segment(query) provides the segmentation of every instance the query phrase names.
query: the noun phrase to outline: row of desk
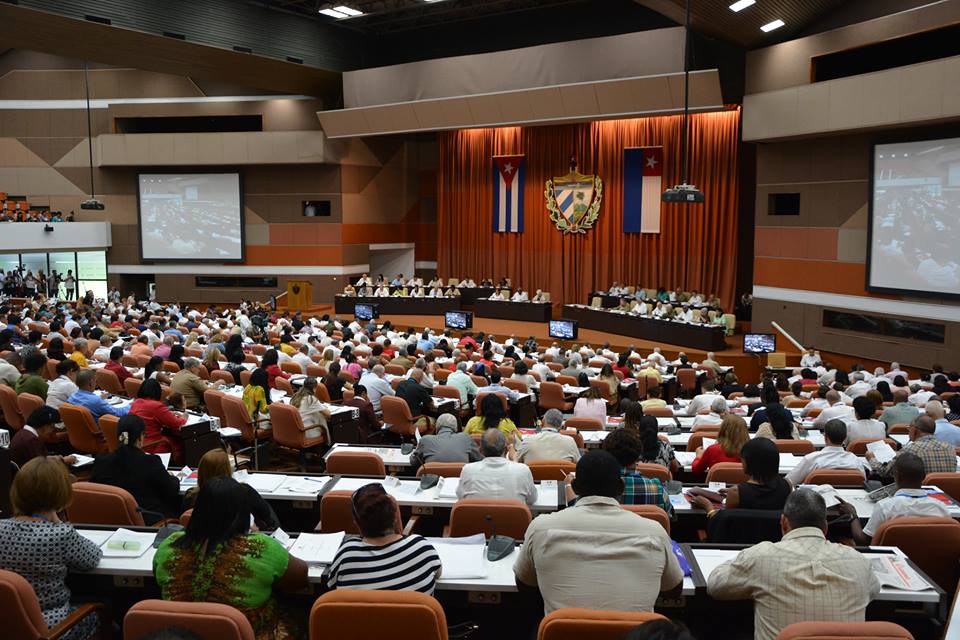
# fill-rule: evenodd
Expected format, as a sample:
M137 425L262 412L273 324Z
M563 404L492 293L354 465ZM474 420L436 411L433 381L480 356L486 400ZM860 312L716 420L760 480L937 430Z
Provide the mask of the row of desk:
M654 342L676 345L708 351L721 351L726 349L725 330L722 326L695 324L650 318L580 305L564 305L563 310L564 318L578 321L580 328L633 337Z
M379 313L386 315L442 315L449 311L459 310L472 305L478 317L534 322L548 322L551 318L551 303L490 300L485 297L473 299L468 306L467 300L463 295L452 297L392 297L348 296L340 294L335 296L335 310L337 314L348 315L354 314L356 304L378 304Z

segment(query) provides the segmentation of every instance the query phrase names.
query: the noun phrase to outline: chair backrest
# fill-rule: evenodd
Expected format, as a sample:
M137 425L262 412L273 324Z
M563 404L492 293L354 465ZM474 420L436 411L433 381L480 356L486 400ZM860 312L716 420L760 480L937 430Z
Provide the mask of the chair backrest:
M62 403L59 410L67 432L70 445L76 450L82 453L93 455L105 452L107 448L101 431L89 410L84 407L77 406L67 403Z
M555 408L562 409L569 406L565 399L562 387L559 383L546 381L540 382L540 389L539 406L546 408Z
M141 513L137 511L137 503L133 496L124 489L110 485L87 482L75 482L73 486L73 496L71 504L67 508L67 513L71 523L122 526L145 526Z
M687 391L694 390L696 386L697 375L695 370L691 368L684 368L682 369L678 369L676 373L678 382L682 391Z
M531 513L527 505L518 500L502 499L466 498L460 500L453 506L450 516L450 537L463 537L481 533L490 538L495 527L497 535L505 535L522 541L532 518Z
M748 481L748 477L744 471L741 463L733 462L720 462L711 466L707 474L706 482L725 482L729 484L737 484Z
M660 507L656 505L646 504L628 504L622 506L623 509L635 513L640 516L654 521L660 524L669 536L671 532L671 524L668 514Z
M576 464L566 460L538 460L527 463L535 481L552 480L562 481L568 473L574 472L576 468Z
M478 392L477 397L476 395L474 409L477 414L479 414L483 398L490 394L488 393ZM495 393L500 399L504 410L509 416L509 403L507 397L501 393L495 391Z
M168 360L163 362L162 366L164 372L177 374L180 370L180 366L176 363Z
M426 474L433 474L442 477L455 477L459 478L462 470L465 463L457 462L427 462L418 468L416 476L421 477Z
M775 368L781 368L785 367L786 363L786 354L781 352L773 352L767 354L767 366Z
M891 426L888 430L888 435L899 434L909 434L910 425L905 423L899 423Z
M410 408L406 401L402 398L387 396L381 396L381 409L383 413L383 422L390 425L390 430L396 434L412 436L416 428Z
M564 426L567 428L574 428L583 431L600 431L604 430L604 426L598 418L590 417L572 417L564 420Z
M529 391L528 385L524 382L520 380L516 380L508 378L504 378L502 381L503 386L521 393L528 393Z
M17 394L12 388L4 384L0 384L0 409L2 409L3 416L8 426L15 430L19 430L23 427L25 422L24 417L21 413L17 400Z
M48 628L44 620L37 596L29 582L18 574L10 571L0 570L0 606L4 612L5 637L21 640L40 640L47 637Z
M416 591L387 591L338 589L326 593L316 600L310 613L309 640L318 640L332 638L364 638L381 637L387 629L391 640L448 640L446 616L439 602L431 596Z
M291 396L294 392L293 388L291 384L287 379L277 376L275 379L275 388Z
M847 446L847 451L859 456L863 456L866 452L867 448L867 444L880 440L879 438L862 438L849 442ZM883 440L896 450L900 445L895 440L888 438L884 438Z
M353 491L339 490L335 490L325 493L320 503L320 514L319 533L332 533L342 531L346 533L359 535L361 533L353 517L352 498Z
M789 401L786 405L787 408L801 408L806 406L810 401L809 399L798 399L796 398Z
M287 373L294 374L303 374L303 370L301 366L298 362L292 361L284 361L281 365L281 370Z
M667 619L660 614L648 612L630 612L604 611L576 608L555 609L541 621L538 631L537 640L620 640L630 630L649 621Z
M837 487L863 487L865 478L863 471L850 469L836 469L822 468L810 472L804 480L804 484L827 484Z
M299 410L291 405L276 402L269 405L269 411L272 427L272 435L274 442L281 446L298 449L304 447L304 427Z
M223 393L214 389L206 389L203 395L205 405L209 414L220 419L222 424L226 426L226 419L222 404Z
M384 372L391 375L398 376L405 376L406 370L402 365L394 364L388 364L384 366Z
M668 482L672 479L672 475L669 469L660 464L648 463L637 463L635 466L637 472L641 473L644 477L660 479L664 483Z
M901 626L891 622L874 621L870 622L800 622L791 624L781 630L775 640L841 640L845 639L856 640L913 640L913 635Z
M225 394L221 396L221 404L225 418L226 426L236 428L240 430L245 441L251 441L255 436L253 426L252 418L241 398Z
M326 473L331 474L386 476L386 470L382 458L376 454L371 452L349 451L337 450L326 459Z
M805 455L814 451L814 446L811 441L802 439L775 439L774 441L780 453L790 453L796 455Z
M737 508L733 509L720 509L713 517L708 520L708 541L715 543L731 543L754 544L764 541L778 542L782 536L782 530L780 520L781 512L777 510L764 510Z
M458 389L454 387L446 385L436 385L433 389L433 396L455 399L458 403L458 407L461 399L460 393Z
M922 571L948 593L952 593L956 590L960 573L960 523L948 517L898 517L886 521L880 525L873 537L873 545L899 547Z
M193 509L188 509L182 513L179 518L179 524L184 527L188 525L190 520L192 516Z
M928 473L925 478L923 484L926 486L935 486L939 488L955 500L960 500L960 473L954 472L939 472L937 473Z
M124 637L132 639L140 638L153 632L175 627L191 631L203 638L216 638L220 640L254 640L255 636L252 626L244 614L229 605L210 602L189 602L148 599L136 603L127 613L124 619L123 628Z
M210 373L211 381L222 383L226 385L235 385L235 380L231 372L224 370L216 370Z
M245 386L248 385L252 376L252 371L246 369L240 370L240 379L241 385ZM317 387L322 386L321 384Z
M136 398L139 391L139 389L143 382L140 378L131 377L124 380L123 387L128 397Z
M568 375L556 375L556 382L561 385L578 386L578 381L576 377Z
M97 387L114 395L125 395L125 388L119 381L118 377L115 373L104 368L95 370L95 379Z
M30 415L37 409L41 407L45 404L43 399L36 395L24 392L17 396L17 402L19 410L25 421L29 419Z
M100 419L99 426L104 438L108 452L113 452L119 447L118 430L119 417L108 414L104 414Z
M648 409L644 409L644 415L647 415L657 417L673 417L674 415L673 409L669 406L663 407L652 407Z

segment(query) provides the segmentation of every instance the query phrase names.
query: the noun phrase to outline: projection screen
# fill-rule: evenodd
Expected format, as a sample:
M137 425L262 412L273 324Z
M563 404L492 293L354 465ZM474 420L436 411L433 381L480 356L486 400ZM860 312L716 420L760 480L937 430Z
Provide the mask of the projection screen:
M141 260L150 262L239 262L244 260L244 224L240 174L236 173L141 173L138 177L138 198Z

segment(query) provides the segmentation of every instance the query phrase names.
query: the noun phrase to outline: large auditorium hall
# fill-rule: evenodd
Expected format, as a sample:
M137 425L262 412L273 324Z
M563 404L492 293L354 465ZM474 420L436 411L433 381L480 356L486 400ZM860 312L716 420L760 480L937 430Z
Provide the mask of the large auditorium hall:
M5 640L960 640L960 0L0 0L0 606Z

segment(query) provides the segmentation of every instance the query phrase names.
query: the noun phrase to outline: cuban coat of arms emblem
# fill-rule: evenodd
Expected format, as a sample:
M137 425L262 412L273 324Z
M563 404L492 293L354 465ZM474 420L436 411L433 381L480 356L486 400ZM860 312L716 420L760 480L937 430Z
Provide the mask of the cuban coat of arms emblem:
M546 180L544 194L548 211L552 221L564 234L579 233L585 234L588 229L592 228L598 216L603 194L603 184L599 176L579 174L575 157L570 159L570 171L567 175Z

